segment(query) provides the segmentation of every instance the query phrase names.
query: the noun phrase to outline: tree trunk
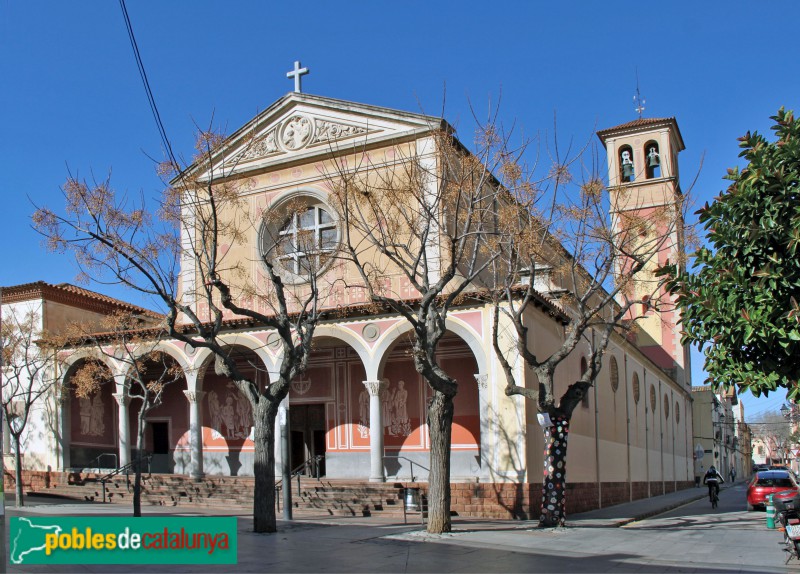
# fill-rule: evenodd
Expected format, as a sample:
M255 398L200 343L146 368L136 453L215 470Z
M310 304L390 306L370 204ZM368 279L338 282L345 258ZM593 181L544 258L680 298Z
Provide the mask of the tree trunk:
M565 507L566 497L566 463L567 443L569 428L569 418L562 416L555 416L550 427L544 427L544 440L545 444L544 457L544 476L542 492L542 505L539 523L539 527L555 527L564 526L566 517Z
M22 478L21 458L20 445L20 436L12 434L15 447L14 459L15 457L15 482L16 480L15 488L16 506L19 507L24 506Z
M279 403L273 403L262 397L254 410L254 434L255 442L254 465L255 484L254 489L254 531L260 533L271 533L277 531L275 507L275 424ZM291 484L284 484L283 488L291 488Z
M141 517L141 495L142 485L141 481L142 467L142 458L146 421L140 416L138 427L137 440L137 454L134 463L134 475L135 475L133 491L133 517Z
M453 398L438 391L434 391L434 397L428 409L428 424L431 444L430 451L430 460L431 466L429 478L428 507L428 521L427 532L432 533L443 533L451 531L451 523L450 508L451 504L450 481L450 461L452 424L454 411Z

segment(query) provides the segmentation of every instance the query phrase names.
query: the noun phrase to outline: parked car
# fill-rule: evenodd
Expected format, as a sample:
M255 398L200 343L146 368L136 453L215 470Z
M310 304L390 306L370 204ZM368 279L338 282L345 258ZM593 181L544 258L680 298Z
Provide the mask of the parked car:
M755 473L760 471L769 470L769 465L765 464L754 464L752 468L752 472Z
M787 470L768 470L756 472L748 486L747 493L747 510L751 511L756 507L765 507L769 495L787 491L797 494L800 488L792 473Z

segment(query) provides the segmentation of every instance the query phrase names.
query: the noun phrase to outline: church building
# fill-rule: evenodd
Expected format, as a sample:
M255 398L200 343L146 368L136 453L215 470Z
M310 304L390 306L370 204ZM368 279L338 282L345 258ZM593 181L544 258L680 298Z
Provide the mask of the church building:
M327 273L334 277L321 305L345 311L329 316L316 327L314 348L305 375L294 381L280 416L288 420L290 465L293 469L310 460L306 471L331 481L414 482L425 488L430 449L425 410L432 392L415 369L410 352L408 322L395 313L369 311L367 291L348 280L340 265L332 265ZM257 287L266 281L262 262L269 238L279 236L286 246L280 253L282 270L302 289L302 236L334 251L342 237L342 223L329 196L332 162L368 156L372 166L390 165L413 149L425 156L443 119L297 92L285 95L228 138L225 148L228 181L242 181L240 189L248 214L284 213L302 203L304 213L254 224L243 241L221 246ZM572 416L568 464L568 509L573 512L666 493L693 485L692 400L688 350L680 343L677 311L669 305L656 312L645 308L641 329L633 337L613 336L597 384ZM506 396L504 375L492 348L492 304L467 300L447 317L447 332L437 355L443 369L458 382L452 431L451 479L454 486L467 485L454 500L453 509L463 515L520 517L539 515L544 441L534 402ZM166 388L163 404L149 413L144 449L152 455L152 472L185 476L185 480L253 476L253 412L250 404L231 381L215 373L213 355L207 350L168 340L158 344L182 368L184 378ZM69 397L69 379L93 354L88 350L62 354L61 372L65 395L53 406L59 410L58 425L47 429L45 420L33 421L25 448L30 471L67 472L96 467L105 453L113 453L121 466L131 461L138 405L126 395L125 366L111 357L103 357L115 383L102 386L91 401ZM608 185L613 191L610 219L633 209L645 217L648 209L680 200L677 156L684 146L676 119L640 119L597 132L608 156ZM244 370L260 385L269 385L276 372L281 344L275 333L236 316L227 316L224 338ZM546 284L538 285L540 304L528 317L530 338L557 341L564 337L565 313ZM579 346L556 373L561 391L580 377L586 359ZM201 277L190 256L181 259L181 288L187 301ZM386 277L387 289L411 300L419 294L399 274ZM674 260L683 247L679 228L662 249L658 263ZM535 386L534 376L520 368L525 385ZM201 298L195 299L197 314L209 314Z

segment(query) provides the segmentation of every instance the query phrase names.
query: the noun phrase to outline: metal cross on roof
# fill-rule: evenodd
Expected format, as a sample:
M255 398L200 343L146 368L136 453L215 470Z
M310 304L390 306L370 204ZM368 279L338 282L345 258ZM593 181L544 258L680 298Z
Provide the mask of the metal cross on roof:
M645 109L645 100L641 97L639 89L638 72L638 68L636 71L636 93L633 98L635 104L636 104L635 110L638 114L640 120L642 116L642 113Z
M287 78L294 78L295 87L294 88L294 92L302 93L301 84L301 76L304 75L309 74L308 68L301 68L300 61L295 61L293 70L287 73Z

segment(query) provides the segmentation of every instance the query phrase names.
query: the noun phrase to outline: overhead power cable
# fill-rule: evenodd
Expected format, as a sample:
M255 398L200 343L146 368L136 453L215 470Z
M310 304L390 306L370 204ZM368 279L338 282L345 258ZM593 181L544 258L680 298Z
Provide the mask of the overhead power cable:
M131 45L139 72L147 97L150 108L158 130L165 151L172 165L177 169L178 164L173 152L171 145L157 107L142 60L135 37L132 26L124 0L120 0L120 6L122 11Z

